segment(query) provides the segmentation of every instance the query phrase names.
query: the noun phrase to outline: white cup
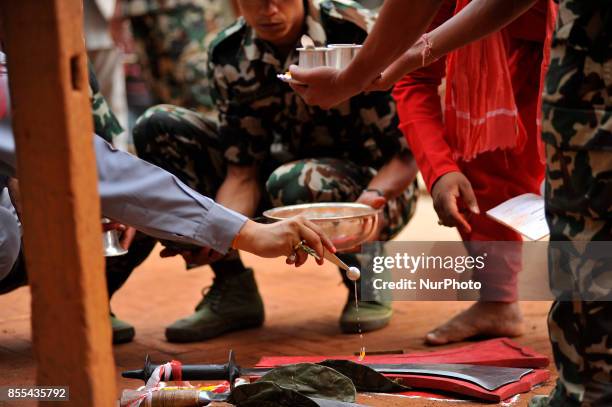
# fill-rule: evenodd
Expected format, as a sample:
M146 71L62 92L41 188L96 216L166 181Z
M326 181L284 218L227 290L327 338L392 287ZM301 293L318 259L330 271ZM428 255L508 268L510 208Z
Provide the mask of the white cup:
M329 51L327 55L326 65L333 68L341 70L347 67L358 52L361 49L362 45L350 44L328 44Z
M317 67L326 66L327 57L326 56L329 51L329 49L325 47L317 47L313 48L296 48L299 52L299 60L298 65L303 68L313 68Z

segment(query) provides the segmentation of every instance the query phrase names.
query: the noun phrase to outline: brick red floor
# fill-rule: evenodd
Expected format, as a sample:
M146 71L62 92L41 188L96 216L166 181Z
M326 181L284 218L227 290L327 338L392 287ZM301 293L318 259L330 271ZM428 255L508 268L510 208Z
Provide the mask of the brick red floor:
M210 284L211 274L207 266L186 272L180 259L161 259L155 254L139 268L113 301L112 307L119 317L135 325L137 334L134 343L116 346L114 352L117 369L117 390L137 387L140 383L120 378L120 370L141 367L145 354L149 353L154 361L166 361L174 358L187 363L205 362L220 363L226 360L228 349L234 349L240 364L245 366L255 363L262 355L313 355L357 352L360 345L358 336L339 334L337 320L347 295L337 270L330 266L316 267L312 265L296 270L286 266L282 260L261 260L249 255L244 256L245 262L256 270L257 279L266 305L266 322L264 328L230 334L204 343L188 344L170 344L164 340L164 327L178 318L189 314L200 298L200 289ZM30 336L29 292L26 287L0 298L0 385L33 384L35 372ZM470 303L449 302L395 302L395 315L390 325L381 331L365 334L365 345L368 350L402 349L408 351L427 349L421 341L425 333ZM456 231L436 226L436 219L427 196L420 202L415 219L400 236L399 240L457 240ZM521 305L526 318L527 334L516 340L550 356L545 319L549 304L545 302L526 302ZM478 403L454 403L387 396L361 395L358 401L371 406L470 406ZM550 383L534 390L532 394L546 394L550 389ZM525 406L530 395L522 395L514 405ZM14 404L23 407L28 403Z

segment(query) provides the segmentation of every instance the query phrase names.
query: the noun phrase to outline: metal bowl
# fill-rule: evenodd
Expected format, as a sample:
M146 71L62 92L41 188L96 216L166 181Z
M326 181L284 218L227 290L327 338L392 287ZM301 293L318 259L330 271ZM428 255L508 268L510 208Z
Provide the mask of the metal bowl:
M367 205L356 203L317 203L286 206L267 210L263 214L267 219L282 220L300 215L312 221L319 226L330 238L339 251L350 249L365 242L376 229L378 221L378 211Z

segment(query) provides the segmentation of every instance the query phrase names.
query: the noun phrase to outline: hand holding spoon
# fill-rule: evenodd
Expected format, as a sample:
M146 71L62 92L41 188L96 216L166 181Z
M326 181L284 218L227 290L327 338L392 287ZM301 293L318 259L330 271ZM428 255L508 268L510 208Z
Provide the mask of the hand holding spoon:
M357 281L360 277L360 270L356 267L350 267L347 265L339 258L333 253L329 252L331 251L324 250L324 258L328 260L342 269L346 271L348 278L352 281ZM298 245L299 248L303 250L308 254L319 260L320 256L310 247L305 244L300 242Z

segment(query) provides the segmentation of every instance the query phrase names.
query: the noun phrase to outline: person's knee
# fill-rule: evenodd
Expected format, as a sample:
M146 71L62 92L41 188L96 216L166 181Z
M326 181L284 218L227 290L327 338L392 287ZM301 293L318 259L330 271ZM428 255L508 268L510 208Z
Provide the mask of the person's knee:
M138 118L133 130L134 145L139 156L144 157L161 153L168 153L167 148L171 148L179 155L184 151L189 151L195 148L203 150L208 147L216 148L219 137L217 124L211 119L195 111L172 105L163 104L149 108Z
M148 151L150 145L155 143L159 135L168 133L176 119L174 118L177 107L171 105L164 104L157 105L147 109L137 120L132 131L133 135L134 144L139 155L144 152Z
M308 178L308 174L312 172L312 166L307 160L301 160L284 164L280 166L272 172L265 184L266 190L271 201L274 206L279 206L303 203L312 202L314 198L311 182Z
M327 202L350 202L355 201L369 180L370 176L365 176L365 170L348 161L332 158L318 158L301 160L287 163L277 168L270 176L266 184L266 189L274 206L304 203Z
M20 229L14 214L2 207L0 207L0 280L2 280L11 270L19 254L21 243Z

